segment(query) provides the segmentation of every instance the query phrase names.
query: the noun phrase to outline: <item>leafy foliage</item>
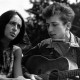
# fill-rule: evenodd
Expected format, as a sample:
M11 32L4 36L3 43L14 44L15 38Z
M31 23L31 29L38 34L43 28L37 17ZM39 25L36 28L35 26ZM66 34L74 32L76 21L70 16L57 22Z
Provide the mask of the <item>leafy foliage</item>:
M80 2L76 4L72 4L69 6L71 6L75 13L75 17L73 23L73 25L71 31L76 35L79 37L80 37L79 33L80 35Z

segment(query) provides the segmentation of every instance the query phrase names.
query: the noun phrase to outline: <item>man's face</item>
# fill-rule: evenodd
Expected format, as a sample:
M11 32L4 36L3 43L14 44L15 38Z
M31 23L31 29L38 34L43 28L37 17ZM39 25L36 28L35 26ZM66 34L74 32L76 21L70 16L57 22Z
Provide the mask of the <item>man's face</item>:
M59 16L57 15L55 15L53 16L48 19L46 19L46 21L48 33L49 34L51 38L56 39L64 39L66 31L67 24L66 26L66 24L64 25L62 21L61 21Z

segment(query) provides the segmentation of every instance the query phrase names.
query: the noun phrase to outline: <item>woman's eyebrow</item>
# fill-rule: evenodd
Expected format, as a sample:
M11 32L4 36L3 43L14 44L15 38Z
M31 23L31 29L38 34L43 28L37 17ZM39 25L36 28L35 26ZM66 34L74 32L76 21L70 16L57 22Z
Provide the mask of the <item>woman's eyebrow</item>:
M54 24L58 22L50 22Z

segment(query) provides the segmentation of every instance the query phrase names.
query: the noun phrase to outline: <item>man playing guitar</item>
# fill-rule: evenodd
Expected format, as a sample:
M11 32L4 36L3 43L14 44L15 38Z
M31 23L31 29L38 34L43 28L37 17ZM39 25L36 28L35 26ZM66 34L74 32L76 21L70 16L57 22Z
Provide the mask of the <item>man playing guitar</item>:
M65 69L61 70L62 71L66 69L68 70L77 69L79 67L80 67L79 61L80 57L80 53L79 38L74 35L70 30L72 25L72 22L74 18L75 14L73 10L69 7L70 6L63 3L54 2L54 3L48 6L43 10L42 15L43 17L46 21L47 30L50 37L50 38L44 40L39 43L34 47L28 51L26 56L24 57L23 58L23 64L26 64L24 65L29 72L31 74L30 77L31 78L32 76L31 75L36 74L37 75L35 71L34 73L34 69L38 69L36 68L35 67L36 67L34 64L34 67L31 65L30 64L29 66L29 61L31 61L32 57L30 60L30 57L36 55L40 55L49 59L49 60L52 59L56 59L60 57L62 57L66 58L67 61L71 63L68 64L67 65L69 66L65 66L66 64L66 62L64 65L62 61L61 63L62 65L58 65L55 67L59 66L58 69L59 67L59 71L63 65L64 67L62 67ZM40 73L42 74L46 72L47 71L41 71L47 67L51 67L51 65L49 64L45 64L48 62L43 61L44 64L42 64L42 68L41 68L42 70L39 69L38 73L40 74ZM37 61L34 61L34 63L38 62L38 60L34 58L33 59L34 59ZM38 59L40 60L38 66L42 61L42 59ZM34 75L34 79L32 80L36 80L36 79L35 75ZM33 67L33 71L32 71L30 67ZM71 80L75 80L75 78L73 79L68 79ZM54 67L57 63L57 60L55 64ZM33 61L32 59L32 62L31 64L33 64ZM73 63L74 66L72 66ZM64 68L65 67L66 67L68 68ZM47 68L46 70L48 70ZM74 75L73 77L75 77ZM71 67L70 65L71 64ZM43 67L44 66L46 67ZM51 71L51 68L50 69ZM27 72L26 73L27 75Z

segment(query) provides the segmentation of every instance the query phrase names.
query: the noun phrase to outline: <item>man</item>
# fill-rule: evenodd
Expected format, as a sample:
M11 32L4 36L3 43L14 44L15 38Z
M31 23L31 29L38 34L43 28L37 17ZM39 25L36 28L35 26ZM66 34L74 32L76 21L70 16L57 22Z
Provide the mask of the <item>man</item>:
M72 24L75 14L73 10L67 5L63 3L54 2L54 3L48 6L43 10L42 15L43 17L46 21L47 30L50 37L51 38L46 39L42 41L34 47L28 52L27 51L28 56L27 54L26 59L24 58L25 59L24 62L26 63L24 63L26 67L29 71L31 74L35 71L32 72L32 69L30 72L29 68L30 70L30 65L28 68L27 65L29 65L29 61L28 63L26 62L31 59L28 59L32 56L36 55L40 55L45 57L49 59L56 59L60 57L64 57L69 61L74 63L70 63L69 64L68 70L69 68L69 70L76 69L80 66L79 63L79 56L80 58L79 51L80 51L79 48L79 38L75 36L75 35L71 33L70 29L71 29ZM36 78L34 74L35 79L33 80L37 79ZM62 63L61 67L62 65L63 67L63 62ZM72 66L72 64L73 64L75 65ZM64 64L65 66L66 64L66 63ZM33 76L32 74L31 78ZM71 66L69 65L71 64ZM59 66L58 64L57 66ZM36 61L37 63L37 60Z

